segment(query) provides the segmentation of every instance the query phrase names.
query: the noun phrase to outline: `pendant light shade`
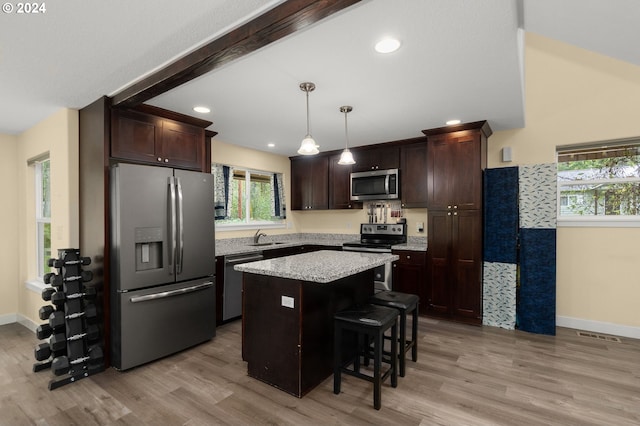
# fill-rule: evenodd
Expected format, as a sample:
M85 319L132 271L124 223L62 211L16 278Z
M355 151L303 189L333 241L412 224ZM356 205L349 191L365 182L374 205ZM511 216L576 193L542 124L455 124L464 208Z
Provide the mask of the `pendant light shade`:
M343 165L348 165L355 164L355 161L351 152L348 147L348 135L347 118L347 114L352 111L353 108L350 106L342 106L339 111L345 114L345 148L341 154L338 164Z
M302 141L299 149L297 152L302 155L314 155L319 153L318 147L315 141L312 137L310 131L309 108L309 93L315 89L315 84L310 82L305 82L300 84L300 89L306 93L306 101L307 123L307 133L305 137Z

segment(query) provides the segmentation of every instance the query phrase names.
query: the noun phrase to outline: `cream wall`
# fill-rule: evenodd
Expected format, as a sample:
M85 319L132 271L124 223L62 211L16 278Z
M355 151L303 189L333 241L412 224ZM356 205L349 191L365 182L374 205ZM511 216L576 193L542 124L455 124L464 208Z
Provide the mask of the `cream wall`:
M216 163L252 169L262 171L266 171L284 174L285 192L285 202L287 206L287 213L286 228L280 229L269 229L265 231L269 235L273 235L297 232L296 222L289 209L291 193L290 176L290 161L288 157L250 149L228 144L213 138L211 150L212 163ZM217 227L215 239L235 238L253 236L257 230L225 231Z
M36 278L35 249L35 213L33 169L27 164L30 159L49 153L51 186L51 234L52 254L55 258L58 248L79 247L79 195L78 176L79 172L78 153L79 146L78 127L78 110L61 109L43 121L18 136L17 154L14 158L17 166L18 210L18 218L17 223L18 235L16 243L20 259L18 280L8 283L4 281L0 285L15 286L18 290L18 302L14 309L18 316L36 323L41 322L38 318L38 310L44 303L39 294L27 288L25 283Z
M0 134L0 148L2 152L0 159L0 181L5 183L2 190L3 206L0 210L0 232L3 242L0 246L0 269L2 273L2 279L0 279L0 324L15 322L18 308L19 290L19 263L20 255L18 247L19 235L17 226L19 214L17 208L19 191L16 182L18 174L18 166L16 160L18 156L18 136Z
M527 32L526 39L526 127L520 130L497 132L489 139L489 167L555 162L555 146L640 136L640 125L638 101L640 97L640 67L613 59ZM557 313L559 325L624 335L640 338L640 276L638 272L640 228L579 228L559 227L557 237ZM513 163L500 162L500 150L506 146L512 147Z
M240 147L213 140L212 145L212 162L267 171L283 173L285 181L286 201L288 207L287 214L287 229L270 229L265 232L271 235L300 232L313 233L359 234L359 224L367 221L367 216L365 210L329 210L312 212L300 211L291 211L289 207L291 198L290 161L288 157ZM415 228L415 224L420 221L426 225L426 209L414 209L405 211L409 224L414 224L409 230L409 235L425 236L425 233L418 233ZM254 236L255 230L237 231L223 231L216 229L216 239Z

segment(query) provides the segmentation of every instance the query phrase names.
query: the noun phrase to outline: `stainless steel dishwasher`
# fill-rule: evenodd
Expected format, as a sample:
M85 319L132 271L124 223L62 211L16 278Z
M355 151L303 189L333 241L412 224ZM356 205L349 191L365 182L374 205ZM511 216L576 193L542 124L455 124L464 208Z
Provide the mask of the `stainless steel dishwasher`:
M253 252L249 254L229 255L225 257L224 285L223 290L223 308L222 317L223 321L242 316L242 272L234 271L234 266L238 264L262 260L263 256L262 252Z

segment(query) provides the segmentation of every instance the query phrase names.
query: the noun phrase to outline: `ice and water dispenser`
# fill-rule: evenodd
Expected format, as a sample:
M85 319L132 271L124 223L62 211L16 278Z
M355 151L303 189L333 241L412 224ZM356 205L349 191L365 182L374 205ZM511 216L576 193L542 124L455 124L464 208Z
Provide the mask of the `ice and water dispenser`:
M142 271L156 269L160 269L163 267L162 254L163 239L162 228L156 227L148 227L144 228L135 228L135 256L136 258L135 271Z

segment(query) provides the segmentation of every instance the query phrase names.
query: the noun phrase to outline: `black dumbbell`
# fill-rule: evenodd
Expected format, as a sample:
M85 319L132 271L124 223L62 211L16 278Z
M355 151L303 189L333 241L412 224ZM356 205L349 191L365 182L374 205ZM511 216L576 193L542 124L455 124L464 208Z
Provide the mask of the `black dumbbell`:
M69 260L50 258L48 261L48 266L51 267L60 268L64 266L77 265L79 264L84 265L88 265L91 263L91 259L88 257L82 257L76 260Z
M55 334L51 337L49 341L50 347L52 351L56 351L64 349L66 346L67 341L71 341L78 340L84 338L90 341L94 341L98 339L100 335L100 332L98 326L94 324L87 326L85 332L81 333L68 337L63 333L59 333Z
M53 328L48 324L40 324L36 329L36 334L37 338L41 340L45 339L49 337L53 334Z
M42 299L46 301L50 301L52 297L52 296L56 291L56 289L52 287L45 287L42 291L41 293Z
M54 273L47 273L43 278L44 282L58 289L62 286L63 282L63 278L62 275L58 275Z
M61 311L53 312L49 318L49 324L54 330L59 328L65 325L65 320L75 319L80 317L93 318L97 317L97 310L94 304L87 304L83 312L73 313L75 314L66 315Z
M66 356L60 356L53 359L51 367L55 375L62 375L68 373L72 366L86 363L94 365L99 364L103 358L103 353L102 349L98 344L89 348L87 356L78 358L71 360Z
M39 310L39 318L42 320L47 320L50 316L55 310L55 308L51 305L44 305L46 306L42 306Z
M102 363L104 357L102 347L99 345L93 345L89 347L88 351L89 361L88 359L89 364L96 365Z
M49 359L53 353L53 357L59 356L63 355L65 351L60 351L52 352L49 343L40 343L35 347L34 352L34 356L37 361L43 361Z
M49 284L54 287L58 288L62 286L64 282L70 282L79 281L88 282L93 279L93 273L90 271L81 271L80 275L68 276L64 277L59 274L50 273L46 274L43 278L45 283Z
M95 287L86 287L83 293L64 294L64 292L57 292L50 297L51 301L54 305L59 306L65 302L65 300L69 300L76 299L82 297L88 299L92 299L96 297L97 293Z
M37 361L43 361L49 358L51 354L51 350L49 344L47 343L42 343L38 345L37 345L35 349L34 350L34 356Z

